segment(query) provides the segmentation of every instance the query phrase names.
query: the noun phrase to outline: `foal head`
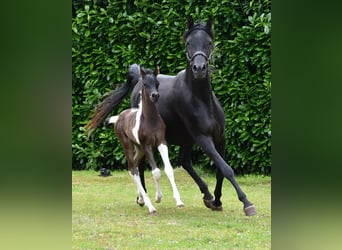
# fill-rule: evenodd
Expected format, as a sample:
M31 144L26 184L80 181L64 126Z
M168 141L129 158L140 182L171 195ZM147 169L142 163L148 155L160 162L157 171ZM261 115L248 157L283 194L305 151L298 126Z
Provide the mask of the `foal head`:
M159 96L158 87L159 89L159 81L157 80L157 76L159 73L159 68L157 65L153 73L151 70L140 67L140 74L142 78L142 93L143 97L149 98L151 102L156 103L158 102Z
M192 71L194 79L199 79L206 78L208 74L208 64L212 53L214 48L213 44L214 34L212 28L212 19L210 18L206 24L195 24L191 15L188 20L188 31L184 33L184 37L186 48L186 53L187 59Z

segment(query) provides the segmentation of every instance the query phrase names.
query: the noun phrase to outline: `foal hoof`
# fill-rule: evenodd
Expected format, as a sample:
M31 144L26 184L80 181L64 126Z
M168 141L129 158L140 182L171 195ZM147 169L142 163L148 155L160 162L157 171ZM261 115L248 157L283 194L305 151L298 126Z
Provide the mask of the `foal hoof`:
M221 205L217 206L216 207L214 199L209 200L203 199L204 203L207 208L209 208L214 211L222 211L222 207Z
M185 207L184 204L180 204L176 206L179 208L184 208Z
M252 216L257 214L257 213L256 209L254 205L250 205L250 206L244 208L245 215L248 216Z
M157 213L157 211L155 210L151 211L148 213L151 215L156 215Z
M139 201L139 197L136 198L136 203L141 207L142 207L146 204L144 202L140 203Z

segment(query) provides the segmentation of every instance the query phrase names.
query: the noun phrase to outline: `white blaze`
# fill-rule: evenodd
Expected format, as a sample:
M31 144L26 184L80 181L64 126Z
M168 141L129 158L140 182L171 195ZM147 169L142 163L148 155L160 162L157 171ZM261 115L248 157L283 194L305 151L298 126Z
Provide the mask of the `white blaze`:
M132 130L133 135L135 138L138 144L140 144L138 133L140 126L140 120L142 112L142 101L141 99L139 105L136 115L136 122L134 128Z

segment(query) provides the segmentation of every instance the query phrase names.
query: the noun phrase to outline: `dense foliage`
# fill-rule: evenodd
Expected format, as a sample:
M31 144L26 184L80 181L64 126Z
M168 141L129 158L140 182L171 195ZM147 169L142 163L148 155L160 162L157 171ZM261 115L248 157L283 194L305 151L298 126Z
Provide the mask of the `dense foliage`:
M186 28L187 16L191 14L195 21L206 22L209 16L214 17L215 49L211 63L215 69L212 74L212 83L214 91L225 111L227 124L226 129L226 160L234 169L236 173L270 173L271 169L271 59L270 45L271 33L271 0L249 1L236 0L210 1L187 1L186 6L182 1L166 0L147 1L143 0L137 1L73 0L72 39L73 82L72 91L72 110L73 118L72 135L73 169L97 169L101 167L125 169L125 158L121 147L112 129L97 128L89 139L84 132L83 126L88 122L95 107L102 99L104 94L124 82L126 77L128 66L134 62L151 68L158 64L163 74L174 74L185 68L186 62L185 52L182 36ZM209 159L196 146L193 156L194 163L204 166L211 164ZM177 146L171 146L170 155L173 166L177 166ZM113 115L130 106L128 97Z

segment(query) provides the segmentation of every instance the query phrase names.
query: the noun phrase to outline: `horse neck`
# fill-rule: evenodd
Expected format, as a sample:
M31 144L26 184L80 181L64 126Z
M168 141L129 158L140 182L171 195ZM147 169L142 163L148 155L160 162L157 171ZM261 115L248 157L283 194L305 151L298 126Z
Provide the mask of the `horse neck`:
M209 73L208 73L206 78L200 79L194 79L192 74L192 70L190 65L188 62L187 66L185 74L186 74L186 80L187 84L191 90L192 94L193 97L197 97L201 99L206 102L210 102L212 99L212 92L211 79Z

